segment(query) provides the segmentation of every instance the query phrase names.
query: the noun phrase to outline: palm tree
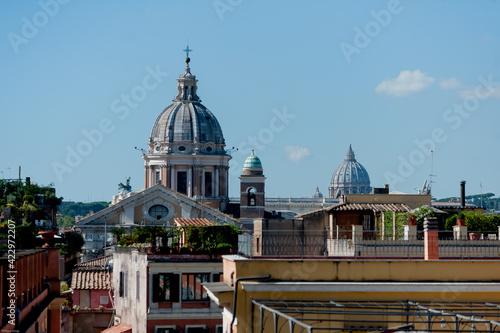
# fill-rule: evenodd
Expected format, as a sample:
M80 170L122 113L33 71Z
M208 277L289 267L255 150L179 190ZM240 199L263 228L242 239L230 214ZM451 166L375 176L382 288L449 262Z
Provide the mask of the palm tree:
M117 239L117 242L119 242L122 236L125 232L126 231L122 228L114 228L109 231L109 232L115 235Z

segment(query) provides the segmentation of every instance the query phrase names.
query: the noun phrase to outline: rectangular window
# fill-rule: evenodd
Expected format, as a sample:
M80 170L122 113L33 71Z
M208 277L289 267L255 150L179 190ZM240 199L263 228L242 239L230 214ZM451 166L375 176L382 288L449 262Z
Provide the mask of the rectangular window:
M176 326L165 326L161 325L163 326L156 326L155 329L155 333L179 333L180 330L176 329Z
M127 298L128 294L128 273L126 270L124 273L124 298Z
M179 302L179 274L165 273L153 274L153 302Z
M208 301L209 299L206 290L202 287L202 283L209 282L210 273L192 273L188 274L182 274L182 301Z
M127 281L128 277L127 271L122 271L120 272L119 289L119 296L122 297L126 298L127 296L127 291L128 285Z
M140 288L140 273L138 270L136 273L136 299L139 300Z
M183 194L187 194L187 172L183 171L179 171L178 173L177 171L177 191Z
M369 230L371 229L370 216L371 215L363 215L363 229L365 230Z
M100 305L107 305L109 301L108 296L100 296Z
M205 328L204 324L203 326L186 325L185 331L187 332L185 333L208 333L209 330Z
M222 282L223 280L223 273L217 273L212 275L212 282Z
M121 271L119 277L119 297L123 297L124 295L124 273L125 272Z
M161 178L159 170L158 172L157 170L155 174L156 178L155 176L156 180L156 184L160 184L161 182Z
M205 172L205 196L209 197L212 196L213 196L212 185L212 172Z

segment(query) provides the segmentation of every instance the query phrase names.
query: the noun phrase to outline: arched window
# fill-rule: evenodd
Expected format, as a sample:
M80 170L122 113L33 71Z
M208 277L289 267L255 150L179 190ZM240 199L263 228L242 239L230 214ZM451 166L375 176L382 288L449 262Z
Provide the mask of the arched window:
M247 190L248 206L256 206L256 192L257 192L255 188L252 187Z

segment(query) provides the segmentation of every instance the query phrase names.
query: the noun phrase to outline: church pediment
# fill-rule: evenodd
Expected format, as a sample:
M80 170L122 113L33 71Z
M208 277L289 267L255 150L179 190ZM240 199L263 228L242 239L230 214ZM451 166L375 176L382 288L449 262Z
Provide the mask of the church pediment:
M106 224L111 225L143 225L154 224L161 225L173 223L173 218L194 218L203 217L221 223L237 222L227 215L219 211L202 204L182 194L160 185L156 185L145 190L141 190L134 193L98 212L90 216L83 219L77 223L77 227Z

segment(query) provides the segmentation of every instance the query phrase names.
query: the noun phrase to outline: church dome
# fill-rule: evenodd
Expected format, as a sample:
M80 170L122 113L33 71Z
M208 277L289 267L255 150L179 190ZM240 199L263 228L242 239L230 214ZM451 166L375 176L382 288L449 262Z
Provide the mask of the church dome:
M319 187L316 187L316 189L312 196L312 198L316 199L323 198L323 194L319 191Z
M251 155L247 157L247 158L244 163L243 170L243 175L262 175L263 173L263 169L262 164L260 160L254 153L254 149L251 150Z
M189 58L186 58L186 67L184 73L179 76L178 83L178 93L172 104L167 107L160 113L155 122L151 131L150 142L151 153L159 152L161 150L169 150L166 152L177 152L176 147L181 152L189 152L190 149L198 149L203 148L203 152L208 153L221 152L225 144L225 142L220 124L210 110L203 105L197 94L197 83L196 76L191 74L189 66Z
M338 198L345 194L369 194L371 190L370 183L370 179L367 171L360 163L356 161L354 153L350 145L344 162L334 171L331 182L331 186L329 189L329 194L331 198Z

